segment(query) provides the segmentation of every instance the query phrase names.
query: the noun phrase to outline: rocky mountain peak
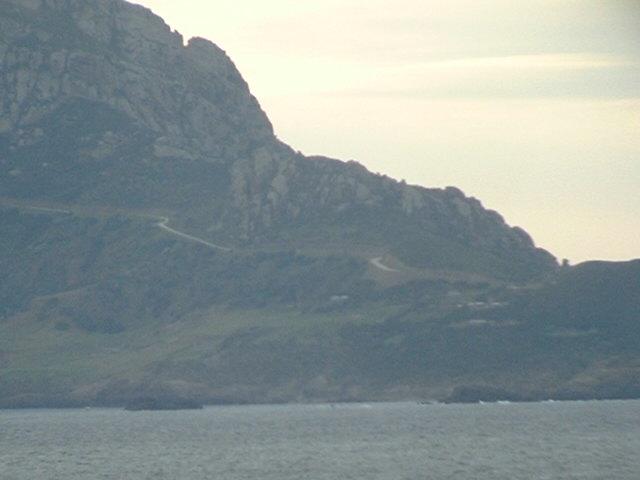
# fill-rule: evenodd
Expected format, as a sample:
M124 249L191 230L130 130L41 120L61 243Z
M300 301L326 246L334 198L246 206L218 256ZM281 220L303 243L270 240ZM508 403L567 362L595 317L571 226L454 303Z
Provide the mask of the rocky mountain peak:
M212 43L202 39L191 39L185 47L182 35L171 30L162 19L146 8L119 0L4 0L0 3L2 35L0 49L4 81L16 87L7 93L17 93L13 98L3 95L1 107L5 130L31 126L51 114L70 98L99 102L127 115L141 127L162 137L160 149L181 151L187 147L199 154L219 157L223 152L216 151L222 139L241 135L260 142L271 137L273 128L238 71L225 53ZM29 75L36 70L38 75Z
M139 208L172 209L200 231L224 236L228 243L277 244L284 248L318 243L327 251L358 252L363 248L392 253L418 267L477 271L499 275L514 271L523 276L555 269L555 261L548 253L537 249L523 230L510 228L499 215L454 188L443 190L411 186L367 171L361 164L318 157L307 158L277 140L268 119L230 58L220 47L203 38L191 38L185 45L183 37L148 9L119 0L0 0L0 135L0 186L7 196Z

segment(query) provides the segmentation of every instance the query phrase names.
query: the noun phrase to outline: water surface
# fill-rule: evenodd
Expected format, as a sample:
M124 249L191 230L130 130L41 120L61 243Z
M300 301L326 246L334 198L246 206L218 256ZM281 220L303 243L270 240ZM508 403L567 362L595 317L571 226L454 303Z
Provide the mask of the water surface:
M565 402L530 404L452 405L381 404L212 407L199 411L165 412L128 412L121 410L42 410L0 411L0 480L113 480L169 479L174 480L296 480L387 480L462 479L485 480L575 479L638 480L640 476L640 401L608 402Z

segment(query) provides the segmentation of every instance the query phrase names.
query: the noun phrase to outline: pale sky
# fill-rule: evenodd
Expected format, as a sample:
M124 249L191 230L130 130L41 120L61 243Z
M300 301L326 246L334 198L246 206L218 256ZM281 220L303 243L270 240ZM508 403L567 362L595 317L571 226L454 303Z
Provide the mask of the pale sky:
M272 121L278 138L306 154L321 154L345 160L355 159L371 170L428 187L455 185L505 216L507 222L527 229L538 245L575 263L590 259L621 260L640 257L640 0L315 0L139 0L186 37L201 36L212 40L231 56Z

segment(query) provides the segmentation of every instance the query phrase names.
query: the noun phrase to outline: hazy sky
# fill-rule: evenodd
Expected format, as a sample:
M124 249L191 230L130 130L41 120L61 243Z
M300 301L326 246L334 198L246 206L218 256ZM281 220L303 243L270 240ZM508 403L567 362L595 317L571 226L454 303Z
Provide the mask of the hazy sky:
M207 37L229 53L273 122L278 137L305 154L322 154L346 160L354 159L379 172L417 184L436 187L455 185L505 216L510 224L523 226L541 246L574 262L590 259L624 259L640 257L640 0L336 0L137 0L151 8L185 36Z

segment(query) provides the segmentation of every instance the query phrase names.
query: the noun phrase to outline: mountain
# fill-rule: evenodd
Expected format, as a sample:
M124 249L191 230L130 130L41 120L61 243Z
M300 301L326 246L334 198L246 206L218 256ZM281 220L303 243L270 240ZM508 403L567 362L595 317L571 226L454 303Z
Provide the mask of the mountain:
M117 0L0 0L0 270L0 406L100 404L121 406L137 396L187 396L203 402L443 398L459 387L485 385L521 392L523 396L628 394L635 391L638 353L630 341L637 334L633 312L638 265L622 266L559 268L552 255L536 247L524 229L508 226L500 216L455 188L437 189L413 186L371 173L358 163L302 155L278 140L268 119L229 57L216 45L199 37L186 41L146 8ZM626 309L605 309L600 317L586 314L602 291L615 292ZM570 296L587 279L607 287ZM576 353L564 347L594 346ZM614 382L601 372L617 371Z
M230 59L219 47L203 39L190 39L187 44L160 19L142 7L115 0L5 1L1 2L2 116L0 151L2 155L0 187L7 197L77 204L175 211L175 220L204 235L235 246L274 244L295 248L315 243L336 251L369 249L394 253L422 266L469 271L504 277L528 278L553 270L556 262L547 252L535 248L525 231L507 226L501 217L453 188L442 190L410 186L373 174L357 163L304 157L277 140L270 123Z

